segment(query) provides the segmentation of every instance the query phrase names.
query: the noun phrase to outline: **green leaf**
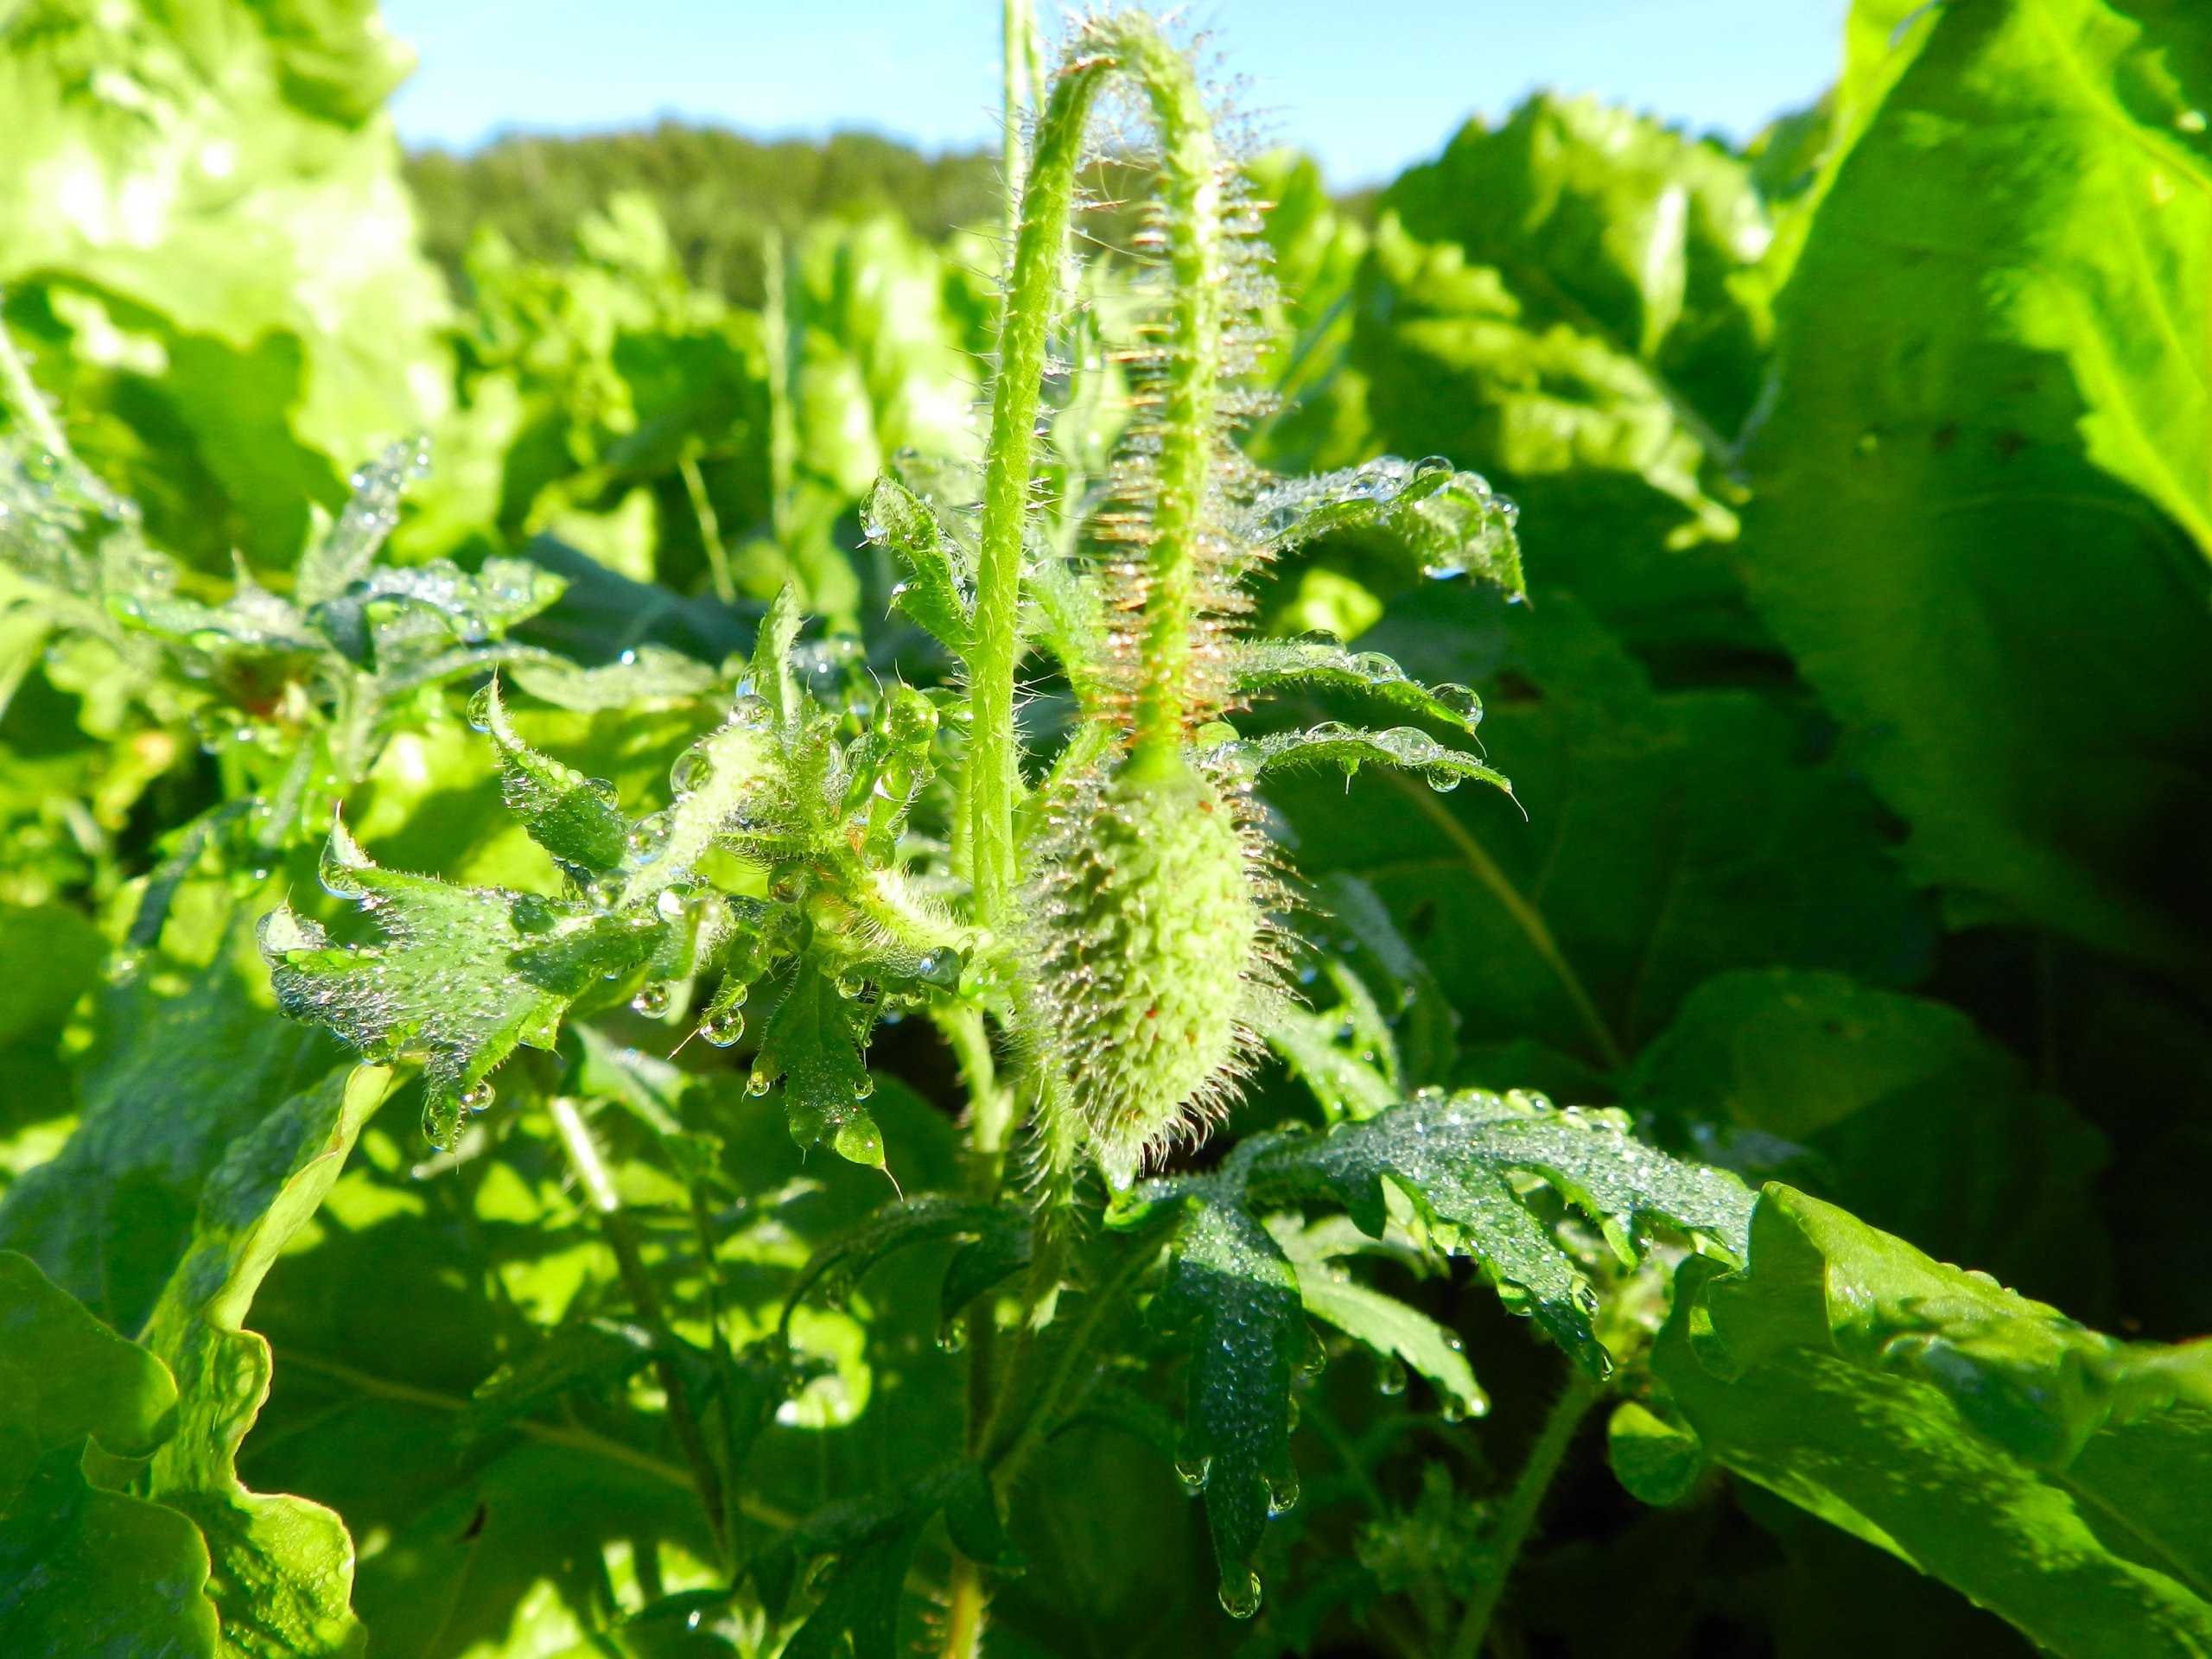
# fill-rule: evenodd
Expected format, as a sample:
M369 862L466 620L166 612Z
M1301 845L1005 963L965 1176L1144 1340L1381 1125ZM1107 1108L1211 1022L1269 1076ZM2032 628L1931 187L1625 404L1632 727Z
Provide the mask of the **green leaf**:
M0 1250L0 1643L11 1653L54 1656L111 1652L213 1656L217 1641L216 1614L202 1591L208 1576L207 1552L190 1522L172 1510L87 1484L79 1466L90 1435L108 1453L131 1458L151 1454L176 1428L177 1389L159 1359L109 1331L22 1254Z
M749 1088L763 1094L779 1077L785 1081L785 1102L792 1138L803 1146L816 1142L830 1145L852 1161L880 1166L885 1160L880 1135L864 1103L873 1090L862 1052L871 1014L853 999L842 995L820 952L810 949L798 962L789 987L764 1027Z
M899 1604L911 1560L925 1522L942 1512L955 1542L969 1559L988 1565L1014 1565L1019 1559L1004 1534L987 1478L978 1465L960 1461L930 1471L905 1491L832 1505L787 1530L756 1558L751 1568L772 1618L780 1618L793 1599L803 1567L828 1556L835 1564L811 1575L822 1588L819 1601L781 1652L791 1659L833 1659L849 1640L852 1659L891 1659L899 1649Z
M1496 129L1471 121L1433 162L1410 169L1382 196L1372 250L1358 276L1351 364L1364 380L1372 444L1408 454L1439 452L1483 472L1522 507L1526 556L1548 582L1568 584L1637 652L1703 659L1771 649L1748 607L1727 547L1738 532L1733 444L1761 390L1770 326L1752 270L1768 240L1767 219L1742 161L1626 110L1540 92Z
M2191 1494L2212 1477L2212 1348L2123 1344L2101 1336L1979 1275L1940 1264L1840 1211L1775 1183L1758 1201L1745 1268L1726 1274L1702 1262L1686 1263L1653 1363L1715 1460L1958 1588L2065 1659L2195 1654L2212 1640L2212 1536Z
M1324 1196L1341 1205L1369 1236L1382 1236L1394 1193L1408 1201L1438 1246L1477 1259L1510 1309L1529 1314L1594 1378L1605 1376L1611 1365L1590 1323L1597 1296L1582 1270L1541 1217L1528 1185L1515 1177L1538 1176L1567 1203L1598 1224L1618 1256L1632 1263L1654 1224L1665 1222L1741 1256L1751 1208L1750 1196L1732 1175L1676 1160L1636 1141L1620 1113L1554 1108L1537 1096L1433 1090L1364 1122L1341 1124L1323 1135L1277 1147L1259 1160L1251 1179L1267 1203Z
M1420 772L1431 788L1445 793L1470 778L1490 784L1510 795L1513 789L1508 778L1472 756L1446 747L1416 728L1402 727L1378 732L1360 730L1332 721L1306 730L1268 734L1220 745L1210 752L1255 779L1295 767L1334 766L1349 777L1367 763Z
M206 1539L212 1563L208 1592L221 1617L225 1654L240 1659L299 1659L360 1653L367 1637L350 1608L355 1548L337 1514L307 1499L250 1493L238 1478L234 1459L268 1390L271 1365L269 1344L242 1325L268 1268L321 1205L366 1122L392 1087L387 1069L366 1066L340 1070L317 1087L283 1103L232 1148L203 1190L193 1244L149 1319L145 1343L177 1378L179 1433L156 1452L149 1477L152 1496L191 1516Z
M1932 931L1924 907L1898 869L1880 805L1842 763L1810 759L1810 735L1784 706L1740 689L1656 692L1644 670L1572 594L1545 590L1528 607L1509 607L1480 592L1432 586L1401 598L1370 637L1419 677L1476 682L1485 694L1484 735L1493 762L1516 785L1511 801L1489 790L1462 790L1446 798L1403 784L1283 773L1268 784L1268 799L1291 821L1308 878L1336 871L1363 877L1451 996L1471 1044L1532 1040L1610 1071L1669 1024L1688 992L1716 971L1772 964L1847 971L1872 983L1905 984L1926 969Z
M1347 1022L1341 1013L1319 1014L1287 1003L1271 1012L1262 1033L1294 1075L1312 1090L1331 1122L1342 1118L1362 1119L1376 1116L1402 1098L1402 1091L1376 1064L1338 1046Z
M543 903L499 890L463 887L376 867L340 823L334 824L322 861L323 882L332 892L359 901L377 927L379 944L334 946L321 925L281 906L263 919L258 934L281 1009L292 1019L327 1027L372 1060L417 1053L428 1058L423 1131L435 1145L448 1145L457 1134L463 1110L491 1100L482 1081L520 1042L550 1049L571 991L550 990L513 963L526 947L546 952L550 944L520 930L517 917L550 913ZM588 920L556 921L563 941L588 933L580 960L613 957L634 928L617 922L618 939L603 944Z
M1446 1416L1454 1418L1486 1414L1490 1402L1475 1379L1460 1339L1441 1325L1402 1301L1367 1287L1332 1267L1335 1242L1328 1222L1300 1227L1294 1217L1272 1217L1267 1229L1294 1266L1300 1298L1307 1313L1354 1338L1386 1361L1401 1363L1433 1381L1444 1400Z
M518 661L507 671L514 682L531 696L559 708L586 714L628 709L641 703L696 698L713 688L717 677L714 669L679 652L650 644L625 652L620 659L598 667L584 668L560 657Z
M427 443L392 444L378 461L362 469L352 480L353 492L337 522L302 554L296 574L294 593L299 605L311 607L338 598L354 583L365 579L385 542L398 522L401 498L408 485L428 472L430 462Z
M1516 596L1525 592L1515 525L1518 510L1495 494L1484 479L1433 459L1414 464L1387 455L1337 473L1268 482L1249 509L1252 540L1272 555L1281 555L1325 536L1414 573L1436 579L1471 574Z
M1635 1401L1624 1401L1615 1408L1608 1421L1607 1447L1610 1466L1624 1488L1642 1503L1661 1507L1675 1504L1689 1494L1707 1465L1700 1441L1683 1424L1671 1421Z
M1268 1518L1296 1504L1300 1485L1290 1452L1292 1384L1297 1370L1311 1368L1311 1340L1296 1271L1280 1244L1246 1206L1246 1185L1254 1160L1271 1142L1265 1137L1240 1143L1217 1175L1196 1180L1146 1183L1134 1194L1134 1216L1175 1204L1182 1213L1170 1241L1166 1280L1152 1304L1151 1319L1162 1329L1188 1340L1185 1421L1176 1464L1186 1484L1203 1491L1226 1611L1248 1618L1259 1605L1260 1585L1255 1564Z
M1011 1255L1013 1240L1020 1239L1025 1255L1029 1230L1026 1217L1013 1211L936 1195L886 1205L856 1226L834 1236L817 1249L785 1296L785 1323L804 1296L817 1290L831 1302L842 1301L871 1268L895 1251L917 1243L956 1238L970 1241L994 1240L1000 1255ZM963 1306L984 1287L977 1286L960 1300ZM944 1300L950 1304L953 1298L949 1288Z
M515 1362L503 1366L474 1390L467 1408L455 1421L453 1437L461 1443L477 1440L578 1389L622 1382L654 1361L655 1345L652 1334L633 1325L599 1318L556 1332Z
M189 1244L203 1182L232 1143L266 1115L270 1105L327 1074L340 1052L327 1039L280 1018L267 1007L248 938L252 908L220 880L192 882L181 893L161 950L149 955L129 978L99 994L95 1048L82 1085L80 1124L56 1159L27 1173L0 1201L0 1245L30 1254L60 1284L120 1329L138 1330Z
M1945 1260L1971 1262L2076 1309L2101 1306L2108 1294L2108 1250L2095 1194L2107 1158L2103 1137L2064 1102L2031 1087L2024 1064L1955 1007L1857 985L1841 976L1773 969L1723 974L1697 988L1675 1023L1641 1055L1628 1097L1707 1156L1751 1176L1783 1178Z
M893 590L893 603L963 660L975 648L974 620L968 585L955 562L955 542L944 533L930 505L896 478L887 474L877 480L862 506L863 523L871 539L887 546L897 556L907 574Z
M1788 368L1750 454L1756 494L1746 519L1746 563L1760 610L1847 733L1847 753L1912 831L1904 852L1917 879L1944 887L1955 920L2025 920L2212 995L2206 840L2191 829L2209 786L2196 736L2212 720L2212 625L2202 557L2207 453L2198 383L2211 289L2203 278L2207 140L2182 124L2212 102L2199 16L2192 9L2085 0L2024 0L2004 7L1942 7L1891 54L1905 65L1835 172L1780 302Z
M1480 700L1465 686L1448 685L1427 688L1414 681L1391 658L1376 652L1353 653L1333 643L1313 640L1255 640L1234 641L1229 647L1230 669L1239 690L1261 692L1300 690L1343 692L1373 699L1401 711L1445 724L1472 739L1483 716Z
M590 778L531 748L515 731L499 696L498 679L493 677L471 705L471 715L489 734L499 758L503 799L507 810L521 818L531 836L562 864L579 872L599 873L613 869L623 861L629 829L612 784Z

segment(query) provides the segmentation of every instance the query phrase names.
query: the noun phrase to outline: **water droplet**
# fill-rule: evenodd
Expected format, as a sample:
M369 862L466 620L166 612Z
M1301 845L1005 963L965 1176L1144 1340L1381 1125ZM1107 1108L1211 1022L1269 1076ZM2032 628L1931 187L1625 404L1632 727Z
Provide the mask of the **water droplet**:
M668 813L654 813L641 820L632 828L626 840L626 852L630 859L639 863L650 862L664 851L670 838L671 826Z
M144 962L144 952L126 948L118 950L110 957L104 968L104 976L109 983L119 985L127 983L137 975Z
M1448 793L1459 788L1464 779L1460 773L1445 767L1433 767L1424 772L1424 780L1434 793Z
M880 1129L872 1117L863 1114L840 1126L834 1135L832 1144L838 1154L851 1162L872 1168L883 1168L886 1160Z
M1268 1512L1271 1516L1281 1516L1294 1510L1300 1500L1301 1493L1300 1484L1295 1473L1268 1480Z
M957 1319L950 1319L940 1325L936 1336L936 1344L940 1351L948 1354L958 1354L965 1350L967 1344L966 1332L963 1323Z
M1448 1424L1458 1424L1465 1421L1470 1414L1465 1402L1457 1394L1446 1393L1440 1402L1439 1414L1442 1421Z
M632 998L630 1005L633 1012L648 1018L658 1019L666 1015L671 1001L670 988L665 983L652 983L643 987Z
M1220 1583L1218 1595L1221 1606L1230 1617L1241 1619L1249 1618L1256 1613L1262 1603L1261 1582L1256 1573L1246 1572L1240 1581L1235 1575L1224 1576Z
M472 728L481 734L490 732L493 722L493 713L496 694L493 683L489 682L472 695L467 706L467 719Z
M683 917L686 908L686 897L671 886L664 889L656 895L654 907L656 912L663 921L676 922Z
M797 901L804 890L804 872L799 867L787 866L776 870L772 875L769 888L769 896L778 903L789 904Z
M866 980L859 974L841 974L836 977L834 983L838 995L847 1000L855 1000L860 997L866 988Z
M459 1095L456 1103L463 1109L473 1114L487 1110L494 1102L496 1090L489 1080L480 1080Z
M1212 1459L1210 1454L1193 1459L1178 1457L1175 1465L1176 1473L1187 1490L1194 1493L1202 1491L1209 1481Z
M711 1010L698 1027L700 1033L708 1043L718 1048L731 1047L742 1038L746 1028L745 1014L738 1007L733 1006Z
M854 1087L854 1098L864 1101L871 1097L875 1091L876 1086L874 1077L864 1074Z
M1378 1367L1376 1384L1379 1394L1394 1397L1403 1394L1408 1385L1408 1376L1403 1363L1395 1356L1385 1357Z
M751 729L761 729L771 726L773 719L772 712L766 701L756 695L746 694L737 697L733 705L728 722L733 726Z
M670 779L671 789L678 798L693 793L704 787L711 781L714 772L714 760L709 746L704 743L695 745L680 754L671 766Z
M964 963L960 953L949 947L938 947L924 953L917 963L914 976L923 982L941 987L950 987L957 984Z
M772 1085L772 1080L769 1073L763 1069L754 1068L748 1076L746 1086L747 1096L758 1097L766 1095Z

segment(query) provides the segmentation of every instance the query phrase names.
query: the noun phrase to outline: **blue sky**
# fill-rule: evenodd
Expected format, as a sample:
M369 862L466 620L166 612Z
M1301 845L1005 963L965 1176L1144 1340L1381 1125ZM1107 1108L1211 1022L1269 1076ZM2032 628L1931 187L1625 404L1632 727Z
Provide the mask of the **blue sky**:
M419 50L423 66L395 100L400 130L409 141L469 146L502 130L579 130L638 124L667 112L777 135L865 126L934 149L994 143L999 0L385 0L390 25ZM1211 32L1225 63L1252 83L1244 104L1267 112L1269 137L1313 150L1340 187L1374 181L1435 150L1469 112L1501 112L1534 86L1594 92L1702 130L1746 137L1773 115L1810 100L1833 76L1847 0L1201 0L1186 15Z

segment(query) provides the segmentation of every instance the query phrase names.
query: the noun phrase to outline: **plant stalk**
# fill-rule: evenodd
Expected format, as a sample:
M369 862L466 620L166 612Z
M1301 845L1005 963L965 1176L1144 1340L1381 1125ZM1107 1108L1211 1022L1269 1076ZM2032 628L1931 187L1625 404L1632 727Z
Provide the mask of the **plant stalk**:
M717 1554L725 1569L730 1563L722 1479L710 1455L673 1357L676 1341L657 1291L645 1266L633 1227L575 1099L556 1095L548 1105L573 1170L599 1220L637 1314L653 1336L659 1351L654 1366L667 1400L670 1421L707 1519Z
M1584 1417L1605 1392L1603 1385L1588 1381L1579 1370L1574 1370L1548 1415L1497 1521L1488 1569L1478 1583L1449 1649L1449 1659L1478 1659L1508 1581L1538 1516L1543 1501Z
M30 429L37 442L51 454L64 461L75 459L68 442L29 371L29 365L3 323L0 323L0 397Z

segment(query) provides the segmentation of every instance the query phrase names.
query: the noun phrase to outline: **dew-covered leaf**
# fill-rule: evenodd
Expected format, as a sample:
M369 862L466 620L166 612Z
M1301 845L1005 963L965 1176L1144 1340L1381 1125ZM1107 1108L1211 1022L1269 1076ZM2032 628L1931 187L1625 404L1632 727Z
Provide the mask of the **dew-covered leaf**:
M830 1146L854 1162L880 1166L885 1160L880 1133L865 1104L872 1089L862 1052L872 1016L856 999L843 995L819 953L810 950L798 962L789 986L764 1027L749 1088L763 1093L781 1077L791 1135L802 1146L817 1142Z
M587 714L628 709L648 702L695 698L712 688L718 678L714 668L666 647L648 645L625 652L620 660L595 667L583 667L559 656L517 661L508 671L514 682L531 696L561 709Z
M1258 1162L1251 1183L1269 1201L1325 1196L1340 1204L1370 1236L1381 1236L1389 1215L1389 1187L1402 1194L1442 1248L1477 1259L1510 1306L1528 1313L1594 1377L1611 1369L1589 1320L1597 1299L1586 1276L1535 1208L1521 1177L1541 1177L1567 1202L1599 1224L1617 1255L1633 1262L1651 1224L1664 1221L1741 1255L1751 1197L1730 1174L1677 1160L1635 1141L1620 1114L1554 1108L1540 1097L1470 1090L1449 1096L1433 1090L1365 1122L1340 1124L1324 1135L1278 1147Z
M1484 480L1435 458L1415 463L1386 456L1322 476L1272 480L1249 508L1250 532L1269 553L1280 554L1324 536L1378 550L1392 560L1435 579L1471 574L1516 595L1524 590L1513 505L1495 494Z
M1402 1092L1372 1060L1339 1046L1345 1023L1342 1014L1333 1012L1324 1014L1287 1004L1270 1012L1261 1033L1286 1063L1294 1075L1308 1086L1330 1120L1371 1118L1401 1100Z
M1299 1291L1306 1313L1359 1341L1388 1363L1400 1363L1432 1380L1446 1401L1447 1413L1475 1416L1488 1410L1488 1400L1476 1381L1460 1339L1435 1320L1399 1300L1363 1284L1334 1266L1327 1221L1306 1227L1294 1216L1270 1217L1268 1230L1295 1268Z
M611 784L590 778L531 747L516 732L504 706L496 677L480 692L470 714L488 732L499 760L503 801L509 810L521 818L531 836L563 865L583 874L613 870L624 858L629 827Z
M1176 1465L1186 1484L1203 1491L1225 1609L1248 1618L1259 1605L1260 1585L1255 1563L1268 1517L1296 1504L1300 1488L1290 1451L1294 1377L1312 1363L1312 1344L1297 1270L1277 1241L1248 1206L1246 1185L1255 1160L1271 1143L1264 1137L1241 1143L1218 1173L1209 1177L1147 1183L1134 1192L1128 1216L1141 1218L1166 1205L1181 1211L1169 1241L1166 1277L1150 1309L1158 1327L1188 1341L1185 1408Z
M2132 1659L2199 1654L2212 1642L2212 1530L2194 1497L2212 1479L2212 1344L2167 1347L2108 1339L1978 1274L1939 1263L1834 1207L1775 1183L1760 1197L1742 1270L1694 1260L1682 1268L1673 1314L1655 1350L1655 1369L1712 1457L1739 1474L1952 1585L2065 1659Z
M1229 667L1239 690L1259 692L1305 690L1351 694L1377 701L1403 713L1432 719L1473 738L1483 715L1479 700L1468 687L1447 684L1429 689L1413 679L1391 658L1375 652L1352 652L1332 642L1312 639L1235 641L1229 648Z
M311 1659L359 1652L365 1635L350 1606L355 1547L337 1514L307 1499L249 1492L237 1476L234 1460L268 1391L271 1366L269 1344L242 1325L262 1281L280 1253L312 1217L337 1179L362 1127L391 1090L392 1075L383 1067L341 1068L316 1086L283 1103L231 1149L202 1192L192 1247L154 1309L144 1341L177 1377L179 1432L156 1452L149 1476L151 1495L192 1517L207 1541L212 1565L208 1592L221 1617L226 1653L248 1659Z
M1409 726L1371 732L1332 722L1307 729L1270 734L1221 744L1208 753L1255 779L1293 768L1334 766L1350 777L1363 765L1376 764L1418 772L1432 787L1446 792L1471 778L1512 793L1509 779L1473 756L1444 746L1426 733Z
M567 919L554 939L535 938L517 926L517 911L531 917L550 907L501 890L457 887L429 877L385 870L372 862L340 823L334 825L323 861L325 884L334 892L359 900L378 930L378 944L336 946L320 925L282 906L263 918L259 936L282 1011L295 1020L327 1027L371 1059L418 1053L427 1058L424 1128L434 1145L450 1144L466 1109L490 1099L482 1080L520 1042L550 1048L569 997L517 970L512 957L526 948L545 950L592 925L588 920Z
M158 1358L113 1333L21 1254L0 1250L0 1649L28 1656L140 1652L214 1659L218 1622L206 1593L209 1554L191 1522L171 1509L88 1484L80 1467L89 1436L113 1455L143 1458L155 1451L176 1428L177 1389Z
M861 509L868 536L894 552L906 574L893 591L893 604L963 659L974 648L975 634L971 601L956 559L957 542L944 531L930 505L898 479L887 474L877 479Z
M398 523L401 497L409 484L429 472L429 445L419 441L391 445L379 459L353 476L353 493L336 523L302 554L295 578L295 594L300 606L311 607L339 598L352 584L365 579L385 539Z

